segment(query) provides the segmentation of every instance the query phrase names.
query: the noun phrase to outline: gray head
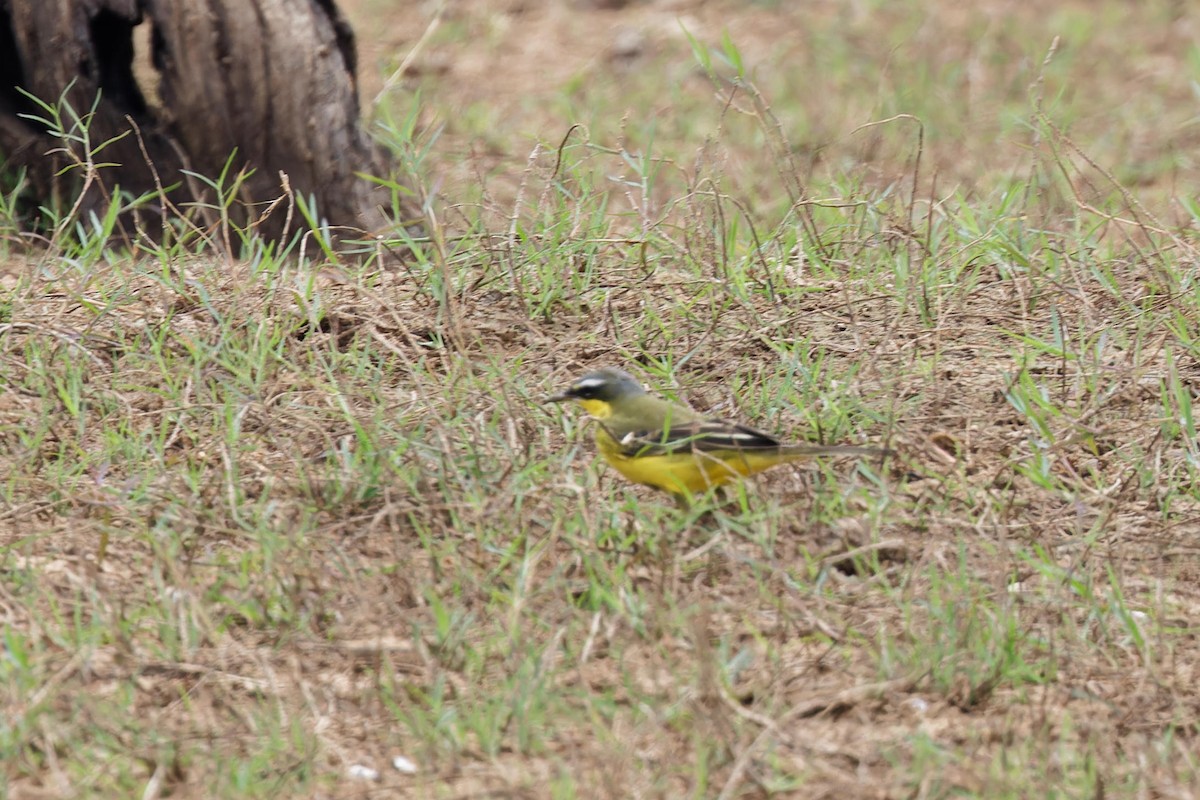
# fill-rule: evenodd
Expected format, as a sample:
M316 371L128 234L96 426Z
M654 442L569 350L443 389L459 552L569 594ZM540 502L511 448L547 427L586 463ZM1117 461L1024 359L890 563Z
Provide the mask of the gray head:
M617 400L646 394L646 390L633 376L622 370L610 366L589 373L574 381L570 386L548 398L548 402L560 402L570 400L612 402Z

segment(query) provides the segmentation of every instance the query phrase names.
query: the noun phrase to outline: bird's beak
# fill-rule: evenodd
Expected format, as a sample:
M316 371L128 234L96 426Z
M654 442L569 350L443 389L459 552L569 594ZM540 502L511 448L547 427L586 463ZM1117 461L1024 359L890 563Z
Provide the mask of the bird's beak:
M574 398L569 389L565 389L563 390L544 398L543 403L557 403L567 401Z

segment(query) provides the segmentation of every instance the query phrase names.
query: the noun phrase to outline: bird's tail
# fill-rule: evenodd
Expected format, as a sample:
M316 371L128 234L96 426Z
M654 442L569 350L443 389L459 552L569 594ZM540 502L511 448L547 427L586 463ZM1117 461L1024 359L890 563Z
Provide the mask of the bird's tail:
M839 445L796 444L780 446L780 453L790 459L800 459L808 457L823 455L840 455L870 457L884 457L894 453L890 450L885 448L865 446Z

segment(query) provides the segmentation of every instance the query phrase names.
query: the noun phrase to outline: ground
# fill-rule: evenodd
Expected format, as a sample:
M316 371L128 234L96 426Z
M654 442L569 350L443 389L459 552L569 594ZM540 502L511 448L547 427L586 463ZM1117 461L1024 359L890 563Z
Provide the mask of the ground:
M359 37L363 111L427 211L425 239L373 230L376 259L324 253L315 234L285 256L237 234L119 249L94 221L29 247L0 223L0 528L4 789L8 797L980 797L1197 797L1200 529L1194 400L1198 371L1196 24L1178 3L788 3L709 0L406 3L359 0L344 5ZM541 401L587 369L623 364L660 394L794 439L887 446L887 459L828 459L781 468L686 509L597 465L583 413Z

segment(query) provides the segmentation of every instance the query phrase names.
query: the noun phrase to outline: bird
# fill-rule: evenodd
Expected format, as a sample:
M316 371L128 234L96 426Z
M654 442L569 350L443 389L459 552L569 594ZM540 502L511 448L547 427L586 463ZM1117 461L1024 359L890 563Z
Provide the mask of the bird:
M641 383L628 372L614 367L606 367L583 375L562 390L546 398L546 403L575 402L596 422L594 437L600 456L628 480L665 491L686 507L697 494L786 463L818 455L884 456L891 452L885 448L784 443L774 436L742 424L704 416L688 408L651 395Z

